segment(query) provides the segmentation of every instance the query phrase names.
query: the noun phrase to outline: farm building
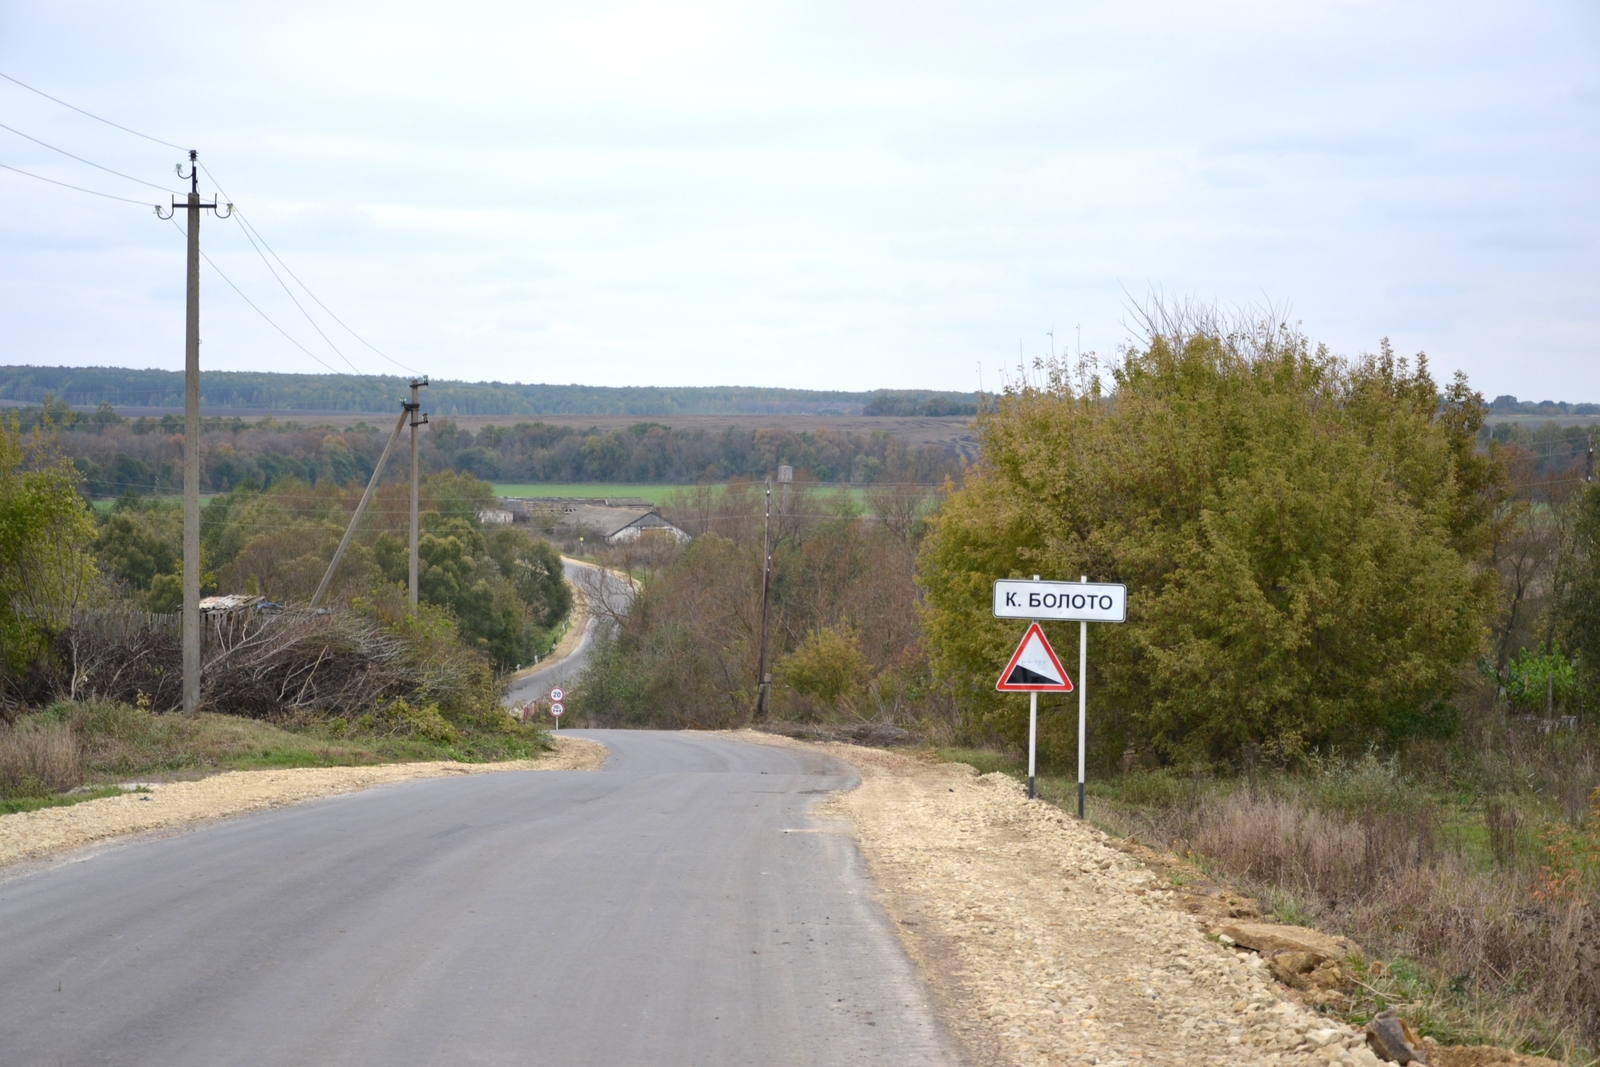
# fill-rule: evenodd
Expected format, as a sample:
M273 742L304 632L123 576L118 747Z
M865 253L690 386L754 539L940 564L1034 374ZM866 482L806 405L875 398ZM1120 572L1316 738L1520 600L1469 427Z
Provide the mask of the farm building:
M572 498L507 498L502 501L504 508L511 513L515 522L529 524L544 534L591 537L609 544L632 542L649 533L659 536L669 536L681 542L689 539L688 533L663 518L652 504L633 498L595 500Z

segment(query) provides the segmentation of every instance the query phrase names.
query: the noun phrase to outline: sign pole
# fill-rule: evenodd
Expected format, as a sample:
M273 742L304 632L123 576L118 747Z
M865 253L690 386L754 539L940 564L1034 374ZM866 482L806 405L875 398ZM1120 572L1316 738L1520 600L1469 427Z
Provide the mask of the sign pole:
M1085 811L1084 802L1086 738L1086 676L1087 654L1087 621L1080 621L1080 669L1078 683L1079 707L1078 736L1078 816L1082 821ZM1087 583L1087 575L1082 575L1079 582Z
M1030 692L1029 750L1028 755L1028 799L1033 799L1035 795L1035 764L1037 721L1037 692Z
M1035 796L1035 771L1036 749L1037 719L1037 692L1030 692L1029 752L1028 757L1028 799L1032 800ZM1035 583L1039 581L1041 576L1036 573L1033 577Z

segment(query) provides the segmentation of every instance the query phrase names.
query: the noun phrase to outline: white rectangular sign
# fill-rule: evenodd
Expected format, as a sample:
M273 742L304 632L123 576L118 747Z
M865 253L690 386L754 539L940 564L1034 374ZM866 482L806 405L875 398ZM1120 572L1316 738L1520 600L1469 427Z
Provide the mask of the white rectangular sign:
M1007 618L1116 623L1126 622L1127 587L1122 584L1040 581L1021 579L1001 579L994 583L993 613L996 617Z

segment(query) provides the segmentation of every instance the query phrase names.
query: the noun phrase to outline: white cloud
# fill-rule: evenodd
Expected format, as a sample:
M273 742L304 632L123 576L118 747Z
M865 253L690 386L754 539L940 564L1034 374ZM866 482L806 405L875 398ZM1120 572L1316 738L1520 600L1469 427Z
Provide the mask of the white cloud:
M978 360L992 366L1083 327L1084 344L1109 352L1122 337L1126 298L1152 289L1224 303L1289 301L1314 335L1352 353L1389 334L1403 351L1426 348L1441 371L1463 366L1486 392L1600 400L1595 350L1600 275L1593 176L1600 161L1600 19L1586 3L1016 4L380 4L176 5L13 3L0 8L0 69L126 124L196 147L270 242L340 315L388 351L437 376L643 383L973 387ZM126 206L0 174L16 206L0 224L0 361L181 364L181 241L169 226ZM176 153L121 135L0 82L0 120L128 173L162 182ZM208 366L319 370L209 276L204 317ZM216 262L308 347L314 336L231 223L206 221L203 237ZM0 132L0 161L137 199L157 196Z

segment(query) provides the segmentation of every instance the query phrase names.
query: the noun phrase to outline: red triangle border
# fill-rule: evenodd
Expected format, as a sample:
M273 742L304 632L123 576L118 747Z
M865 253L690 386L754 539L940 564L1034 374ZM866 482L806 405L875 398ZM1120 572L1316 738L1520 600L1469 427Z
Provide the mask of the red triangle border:
M1033 622L1025 633L1016 650L997 680L996 689L1001 692L1073 692L1073 685L1069 676L1037 622ZM1005 681L1012 673L1029 641L1036 632L1048 656L1064 680L1064 684L1059 685L1047 684L1009 684Z

